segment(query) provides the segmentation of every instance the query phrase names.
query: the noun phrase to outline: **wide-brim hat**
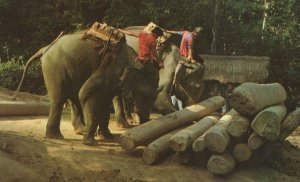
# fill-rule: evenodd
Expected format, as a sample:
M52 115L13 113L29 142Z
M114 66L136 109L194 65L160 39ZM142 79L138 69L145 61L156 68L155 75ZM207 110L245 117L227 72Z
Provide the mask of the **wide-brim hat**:
M203 29L203 27L195 27L194 30L197 34L198 33L202 31Z

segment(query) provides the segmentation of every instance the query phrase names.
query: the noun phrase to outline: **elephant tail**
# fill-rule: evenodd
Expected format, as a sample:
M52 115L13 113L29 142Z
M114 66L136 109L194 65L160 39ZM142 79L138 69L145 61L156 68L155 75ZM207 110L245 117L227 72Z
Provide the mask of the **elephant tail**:
M14 101L18 95L21 87L25 78L25 76L27 72L29 67L34 61L42 56L62 35L63 34L63 30L56 39L50 44L42 48L31 57L27 62L25 66L25 68L23 72L21 80L15 93L12 99Z

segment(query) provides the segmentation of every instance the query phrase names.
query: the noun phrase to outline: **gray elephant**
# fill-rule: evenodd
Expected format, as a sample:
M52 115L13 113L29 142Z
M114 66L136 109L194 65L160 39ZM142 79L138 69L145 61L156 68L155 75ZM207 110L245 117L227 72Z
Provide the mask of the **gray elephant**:
M41 57L43 74L50 101L50 111L46 129L46 137L56 139L63 139L60 128L61 115L64 103L69 100L71 104L72 123L76 133L84 133L83 143L89 145L94 145L97 143L94 137L98 126L101 134L106 138L113 137L108 128L108 124L110 113L110 105L114 96L119 96L125 93L133 100L134 106L134 111L140 117L142 122L148 121L151 109L157 96L157 91L159 75L158 69L153 66L145 67L145 69L137 69L133 67L137 53L123 41L114 47L103 48L103 42L95 41L89 38L83 38L86 32L78 32L80 33L68 34L63 36L50 45L39 50L28 62L24 71L23 78L30 63L37 58ZM102 51L106 48L105 55Z
M171 95L175 94L177 98L181 100L184 106L188 106L195 103L199 102L199 101L204 89L204 67L202 66L187 63L183 63L177 73L175 78L175 69L179 66L178 63L186 58L180 56L179 51L179 45L181 38L180 36L170 34L166 33L166 40L160 42L160 49L159 53L164 65L164 69L159 70L159 79L158 96L154 104L154 109L163 114L167 114L176 111L176 109L171 101ZM122 106L122 102L121 98L114 98L114 106L117 120L123 123L125 119ZM137 54L138 52L138 39L134 37L130 36L126 36L127 44L134 49ZM143 30L145 26L135 26L124 29L130 31L136 31L138 32ZM173 82L175 79L175 84L173 87ZM125 108L125 112L129 113L128 112Z

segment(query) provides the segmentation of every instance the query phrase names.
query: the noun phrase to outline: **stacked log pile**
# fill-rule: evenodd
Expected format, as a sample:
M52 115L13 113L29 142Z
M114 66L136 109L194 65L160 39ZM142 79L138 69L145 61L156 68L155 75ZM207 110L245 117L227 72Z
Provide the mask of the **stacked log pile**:
M177 161L183 164L192 162L201 165L205 165L210 172L216 174L225 174L230 172L235 168L237 164L257 164L265 159L275 148L278 143L286 139L300 124L300 108L299 108L287 115L287 111L284 102L286 98L286 93L283 87L277 83L267 84L245 83L234 89L230 103L233 108L228 112L221 114L215 113L224 105L225 99L217 95L204 101L181 110L150 121L127 131L120 138L120 146L125 150L129 151L139 146L145 146L142 158L145 163L151 165L156 163L166 156L176 153L176 157Z

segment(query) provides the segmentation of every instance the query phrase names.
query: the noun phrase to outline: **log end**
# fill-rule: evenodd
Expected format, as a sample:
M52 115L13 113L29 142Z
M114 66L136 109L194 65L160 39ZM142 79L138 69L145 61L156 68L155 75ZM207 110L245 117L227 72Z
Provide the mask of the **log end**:
M193 146L192 147L194 152L198 152L202 151L206 148L204 140L204 137L203 140L196 140L193 142Z
M212 155L208 162L207 166L208 170L209 171L214 174L225 174L230 172L234 169L235 165L236 164L234 158L233 160L232 156L224 153L225 154L219 155Z
M237 144L233 149L232 154L233 158L237 161L240 162L244 162L248 160L249 160L252 155L252 153L248 146L249 145L243 144Z
M119 144L124 150L128 151L133 149L137 146L134 140L125 133L126 134L121 135L119 140Z
M151 165L155 163L157 160L157 158L155 152L149 148L146 148L143 152L142 160L143 160L145 164Z
M206 148L214 152L216 152L221 153L225 151L229 143L229 136L225 136L221 133L214 132L210 132L206 134L204 139Z
M173 150L179 152L185 151L187 147L187 144L185 139L181 137L174 137L176 138L172 138L169 142L169 147Z

